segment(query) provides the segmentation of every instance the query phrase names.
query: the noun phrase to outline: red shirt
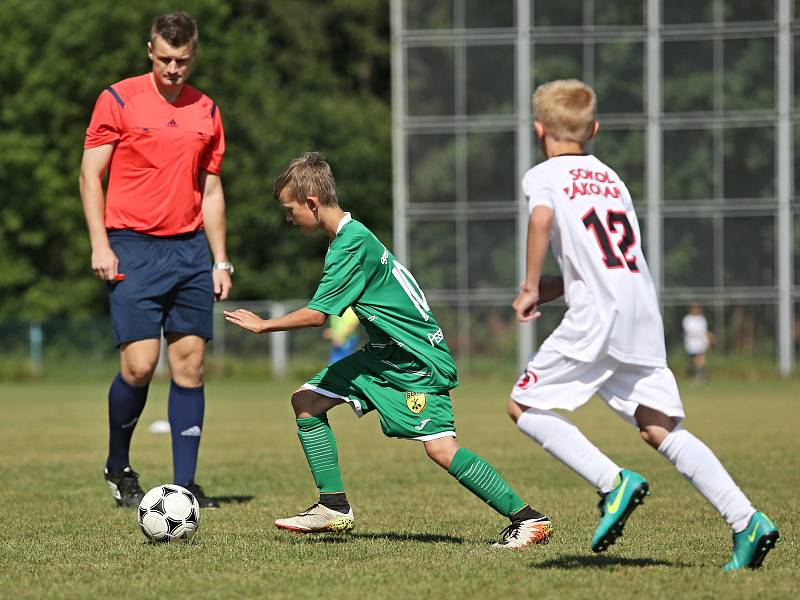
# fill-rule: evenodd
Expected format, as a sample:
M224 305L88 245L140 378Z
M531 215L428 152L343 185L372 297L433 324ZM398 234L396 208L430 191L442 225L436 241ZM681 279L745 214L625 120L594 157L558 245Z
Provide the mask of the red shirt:
M192 86L185 84L175 104L168 103L157 91L150 74L122 80L107 88L98 97L86 135L84 149L112 143L116 145L112 156L106 197L105 224L107 229L126 229L159 236L168 236L195 231L202 227L202 195L199 183L200 169L219 176L225 147L223 126L219 109L212 100Z

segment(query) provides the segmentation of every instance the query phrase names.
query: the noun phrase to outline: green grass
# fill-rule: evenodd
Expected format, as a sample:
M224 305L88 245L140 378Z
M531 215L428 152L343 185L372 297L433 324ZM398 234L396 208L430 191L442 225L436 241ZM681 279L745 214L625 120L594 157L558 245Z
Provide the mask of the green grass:
M510 380L467 381L456 393L456 417L461 443L488 458L525 499L551 516L557 532L551 544L518 552L498 552L489 547L506 523L426 458L420 444L383 438L374 414L357 420L345 406L331 412L348 494L356 512L357 528L353 535L308 537L275 530L271 520L306 507L315 500L315 490L296 437L288 396L298 382L210 381L198 480L212 494L234 498L217 511L205 511L196 537L186 545L150 545L137 529L134 511L116 508L100 476L106 450L106 382L40 382L0 384L0 598L112 597L153 598L183 592L206 598L489 598L716 597L798 597L797 494L800 484L797 433L800 411L800 385L797 381L731 382L716 380L706 387L683 385L688 427L715 450L743 489L780 527L784 539L759 571L723 575L718 568L730 557L730 532L720 518L662 457L639 441L637 433L595 400L573 415L575 422L616 461L648 476L653 494L630 520L624 537L604 555L593 555L588 545L596 520L595 491L516 430L503 412ZM154 384L131 453L145 488L170 480L169 436L147 433L148 423L166 416L166 385Z

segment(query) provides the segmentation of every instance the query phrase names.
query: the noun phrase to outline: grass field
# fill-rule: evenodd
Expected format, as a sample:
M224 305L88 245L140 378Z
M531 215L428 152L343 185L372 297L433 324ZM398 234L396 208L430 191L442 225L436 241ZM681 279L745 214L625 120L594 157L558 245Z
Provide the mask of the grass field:
M730 557L730 534L725 524L662 457L639 441L638 434L595 400L574 415L574 421L616 461L648 476L654 493L630 519L625 537L603 555L593 555L588 543L597 519L595 491L516 430L503 412L508 380L467 381L456 392L456 417L461 443L491 460L523 497L552 518L557 532L551 544L518 552L499 552L489 547L506 523L426 458L420 444L383 438L374 414L357 420L345 406L333 410L331 422L338 441L344 478L356 515L356 531L348 537L306 537L276 530L271 521L310 505L316 492L295 433L288 397L297 382L213 381L208 384L208 403L198 479L208 492L227 499L220 511L205 511L196 537L186 545L148 545L136 526L135 511L116 508L100 475L106 451L106 382L0 384L0 482L0 598L110 597L153 598L182 592L205 598L551 598L675 598L785 598L798 596L798 526L800 382L795 381L743 382L714 381L705 387L683 385L688 427L716 451L743 489L779 525L784 539L759 571L723 575L718 568ZM166 384L154 384L131 453L145 488L170 480L169 436L150 434L145 426L166 416Z

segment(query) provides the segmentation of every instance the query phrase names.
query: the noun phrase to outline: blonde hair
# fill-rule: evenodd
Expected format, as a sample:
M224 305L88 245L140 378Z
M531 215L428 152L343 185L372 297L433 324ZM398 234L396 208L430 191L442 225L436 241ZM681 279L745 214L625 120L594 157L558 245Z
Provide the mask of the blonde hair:
M324 158L322 154L315 152L307 152L289 162L275 181L273 187L273 194L277 201L283 189L288 187L293 199L299 201L309 196L314 196L318 198L321 205L325 206L338 204L335 183L331 168Z
M548 134L557 141L571 141L583 144L587 142L592 134L595 121L596 105L596 96L594 90L584 83L576 79L556 80L538 86L533 96L534 119L541 122Z

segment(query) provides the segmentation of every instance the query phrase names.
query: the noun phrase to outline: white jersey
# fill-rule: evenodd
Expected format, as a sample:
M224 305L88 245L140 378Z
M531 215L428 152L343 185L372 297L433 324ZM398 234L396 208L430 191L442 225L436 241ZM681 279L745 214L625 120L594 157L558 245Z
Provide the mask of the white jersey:
M554 213L550 244L563 276L567 311L562 321L544 343L567 357L584 362L591 362L606 354L621 362L654 367L666 367L663 325L654 284L642 251L639 225L629 192L617 173L592 155L561 155L542 162L526 172L522 183L531 213L536 206L548 206Z
M709 344L708 335L708 327L706 318L701 314L688 314L683 317L682 325L684 336L684 343L685 349L688 354L704 354L708 349Z

